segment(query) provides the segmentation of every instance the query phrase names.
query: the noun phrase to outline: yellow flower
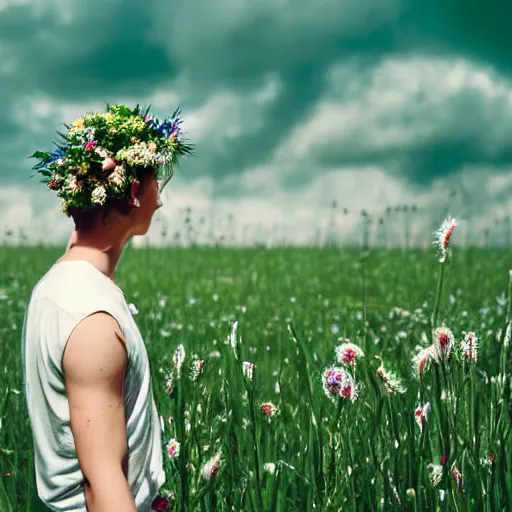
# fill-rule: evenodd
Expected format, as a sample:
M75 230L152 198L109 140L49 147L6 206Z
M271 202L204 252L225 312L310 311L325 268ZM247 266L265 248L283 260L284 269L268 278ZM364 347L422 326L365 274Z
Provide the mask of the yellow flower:
M84 126L84 120L80 118L73 122L73 127L80 129L82 129Z
M81 164L78 170L77 174L81 176L84 175L86 175L89 169L89 165L85 162Z

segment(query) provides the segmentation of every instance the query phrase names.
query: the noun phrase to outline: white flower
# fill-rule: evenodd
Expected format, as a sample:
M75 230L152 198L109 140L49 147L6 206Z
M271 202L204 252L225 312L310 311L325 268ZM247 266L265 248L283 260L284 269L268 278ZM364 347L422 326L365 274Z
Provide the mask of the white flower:
M422 406L420 404L415 410L415 419L419 427L421 433L422 432L423 424L427 419L427 417L431 407L429 402Z
M105 203L107 196L106 190L104 186L103 185L99 185L93 190L91 198L92 202L95 204L103 205Z
M135 304L131 303L127 305L129 306L128 307L132 316L135 316L139 314L139 312Z
M339 338L339 341L346 341L335 348L336 359L339 364L355 366L357 359L364 356L362 349L358 346L348 341L343 338Z
M175 366L176 370L177 377L179 378L181 373L181 369L183 365L185 358L186 355L185 350L183 344L180 344L175 352L173 356L173 362Z
M359 392L359 388L355 383L349 373L342 367L333 367L326 368L322 374L322 386L325 394L334 404L340 398L348 398L353 403L357 398Z
M173 438L168 442L167 447L167 453L169 458L171 459L179 457L181 444L175 439Z
M217 471L219 467L220 461L222 455L222 451L220 448L215 455L203 465L201 472L203 478L208 481L214 476Z
M433 244L437 245L441 252L441 256L439 260L440 263L444 263L447 255L447 251L453 231L457 225L455 218L448 216L443 222L441 226L434 234L434 239Z
M455 339L453 334L451 330L446 327L442 326L435 329L433 334L434 342L433 344L434 354L437 362L443 361L447 361L449 359L452 350L454 346Z
M461 349L466 359L476 362L478 358L478 338L474 332L465 333L464 341L461 341Z
M75 176L71 175L70 174L67 178L67 181L66 186L69 192L74 193L78 190L78 186L77 181Z
M102 158L107 158L109 155L109 153L104 149L100 147L96 147L95 150L96 153Z
M249 380L253 381L254 364L246 361L245 360L242 364L243 372L244 377L245 377Z
M276 466L275 463L265 463L263 466L264 471L266 471L272 475L275 473Z
M109 176L109 180L115 187L119 188L124 184L125 180L125 171L123 166L119 165L115 169L113 173Z

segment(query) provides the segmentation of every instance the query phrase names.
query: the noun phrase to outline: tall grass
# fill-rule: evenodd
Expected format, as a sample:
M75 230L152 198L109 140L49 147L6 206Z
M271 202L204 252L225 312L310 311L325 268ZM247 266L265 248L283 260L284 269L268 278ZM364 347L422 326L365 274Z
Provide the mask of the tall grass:
M163 424L163 451L171 438L181 443L178 457L164 457L167 480L163 488L172 497L175 510L275 510L279 511L348 510L506 510L512 500L512 472L510 348L510 290L507 254L483 249L457 249L442 267L432 252L374 251L361 254L357 250L281 249L276 250L195 248L128 250L120 263L117 281L140 312L135 318L145 338L152 368L154 393ZM32 287L61 252L56 249L2 248L0 254L0 373L0 511L44 510L38 502L33 473L32 440L22 389L20 334L24 310ZM321 373L335 362L335 350L341 336L360 346L364 354L349 370L360 390L356 400L329 400L322 387ZM419 349L435 343L431 328L444 325L452 331L456 341L448 361L431 359L427 369L418 375L411 360ZM465 333L474 331L480 340L477 362L465 358L459 346ZM390 394L378 367L394 371L406 391ZM173 358L180 344L186 354L179 375ZM204 360L202 371L194 381L189 375L197 360ZM266 416L260 406L270 401L279 412ZM431 404L425 419L419 422L416 409ZM243 361L255 364L251 379L243 369ZM219 464L209 471L208 461L220 453Z

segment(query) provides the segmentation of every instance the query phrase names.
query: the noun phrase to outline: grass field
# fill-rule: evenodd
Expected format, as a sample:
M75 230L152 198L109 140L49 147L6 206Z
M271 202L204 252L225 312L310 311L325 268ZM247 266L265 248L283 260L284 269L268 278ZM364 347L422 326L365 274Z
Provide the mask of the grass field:
M510 258L508 251L453 248L447 263L440 265L436 251L373 251L363 254L355 250L315 249L127 249L119 265L117 281L138 311L136 319L145 339L152 367L155 397L165 430L163 435L167 481L163 488L173 495L175 510L277 510L281 511L388 510L425 510L506 511L512 502L512 469L510 353L506 338ZM0 507L1 511L38 511L33 471L32 440L23 394L20 338L24 312L32 288L62 251L55 248L0 248ZM419 376L412 357L432 343L437 344L439 364L432 355ZM480 341L477 362L466 356L459 345L467 332L474 332ZM347 338L365 353L351 366L353 352L338 351L345 364L336 362L335 348ZM445 324L454 334L454 346L446 332L432 336L431 317L434 312L434 328ZM165 444L173 438L181 444L177 457L168 457ZM333 371L323 387L322 372L333 364L341 369ZM392 369L401 380L402 389L387 372ZM186 355L180 372L181 351L174 357L179 344ZM189 368L202 369L192 379ZM170 395L168 372L174 373ZM443 273L442 288L438 288L440 269ZM209 459L220 454L218 465Z

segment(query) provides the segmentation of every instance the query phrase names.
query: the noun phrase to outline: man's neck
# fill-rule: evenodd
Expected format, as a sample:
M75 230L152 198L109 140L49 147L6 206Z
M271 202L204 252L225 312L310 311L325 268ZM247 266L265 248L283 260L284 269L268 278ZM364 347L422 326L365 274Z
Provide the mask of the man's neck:
M103 242L100 237L80 233L80 231L75 230L72 234L64 254L59 261L72 260L85 260L89 262L108 277L113 280L115 270L119 261L124 246L128 240L121 240L113 244Z

